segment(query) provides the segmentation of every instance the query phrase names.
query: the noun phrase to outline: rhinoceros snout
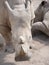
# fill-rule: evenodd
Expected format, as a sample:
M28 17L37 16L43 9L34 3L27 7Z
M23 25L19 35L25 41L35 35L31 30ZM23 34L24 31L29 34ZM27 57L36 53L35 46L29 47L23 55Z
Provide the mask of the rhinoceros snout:
M32 54L32 52L30 50L30 46L26 43L24 44L22 44L18 55L16 55L15 56L15 61L20 61L29 60L31 58ZM15 53L17 54L17 52Z

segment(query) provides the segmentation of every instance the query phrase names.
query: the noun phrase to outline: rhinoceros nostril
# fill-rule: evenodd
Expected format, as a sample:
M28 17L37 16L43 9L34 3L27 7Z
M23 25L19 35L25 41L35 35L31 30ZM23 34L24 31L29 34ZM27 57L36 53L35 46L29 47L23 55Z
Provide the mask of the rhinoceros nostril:
M5 52L7 52L7 49L5 49Z

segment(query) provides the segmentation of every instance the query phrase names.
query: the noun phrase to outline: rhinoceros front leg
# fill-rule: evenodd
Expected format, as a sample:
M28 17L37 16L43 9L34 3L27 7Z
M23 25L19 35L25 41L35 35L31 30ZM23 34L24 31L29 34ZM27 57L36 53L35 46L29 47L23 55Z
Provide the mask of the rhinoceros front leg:
M37 30L41 31L49 36L48 32L49 32L45 25L41 22L37 22L33 24L32 25L32 34L33 36L33 32L36 30Z
M5 39L5 43L4 50L7 52L14 52L14 47L12 43L12 39L11 41L12 36L11 32L9 28L5 26L0 26L0 32L4 38Z
M6 43L5 48L5 52L13 53L15 51L14 46L12 40L12 36L11 32L4 34L5 41Z

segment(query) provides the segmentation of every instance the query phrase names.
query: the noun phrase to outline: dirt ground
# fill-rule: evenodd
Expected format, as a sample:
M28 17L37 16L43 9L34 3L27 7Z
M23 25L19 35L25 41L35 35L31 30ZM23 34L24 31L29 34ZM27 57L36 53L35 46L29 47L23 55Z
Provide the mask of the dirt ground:
M0 65L49 65L49 37L41 33L33 37L33 41L31 45L35 46L34 47L32 50L32 58L30 60L24 61L17 61L17 63L14 59L15 55L15 53L9 54L11 53L6 53L2 51L0 51ZM41 1L43 0L35 0L37 1L33 0L34 1L34 6L36 10L36 5L35 4L37 4L37 7L40 2Z
M33 37L33 43L30 45L34 45L34 48L32 50L32 58L30 60L24 61L17 61L17 63L14 59L15 53L11 54L2 52L1 50L0 53L0 65L28 65L26 64L31 65L49 65L49 37L45 35L40 33L40 34Z

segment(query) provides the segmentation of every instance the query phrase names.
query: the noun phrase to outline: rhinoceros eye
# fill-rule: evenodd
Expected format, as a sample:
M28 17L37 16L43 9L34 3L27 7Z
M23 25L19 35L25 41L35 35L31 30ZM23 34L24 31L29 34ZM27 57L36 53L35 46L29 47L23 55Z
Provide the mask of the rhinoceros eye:
M31 45L29 48L32 49Z

